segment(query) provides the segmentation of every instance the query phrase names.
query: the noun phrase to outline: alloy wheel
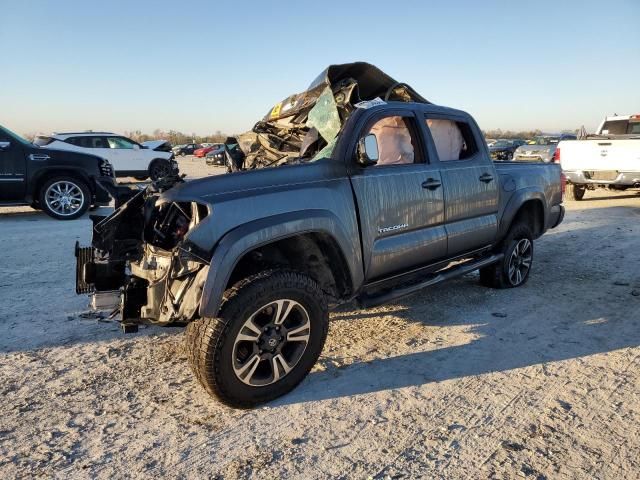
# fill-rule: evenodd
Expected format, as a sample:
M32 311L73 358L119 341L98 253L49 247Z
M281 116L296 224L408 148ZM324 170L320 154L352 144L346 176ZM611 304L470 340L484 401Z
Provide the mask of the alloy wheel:
M50 210L59 215L64 216L69 216L73 215L84 206L85 199L84 194L81 188L73 182L66 180L62 180L51 184L45 193L45 201Z
M153 166L152 171L152 175L151 173L152 180L157 180L169 176L171 173L171 168L169 164L165 162L158 162Z
M311 326L309 315L304 307L299 303L290 299L281 299L266 304L251 315L244 323L237 334L232 351L233 369L238 379L248 385L257 387L273 384L289 374L301 359L308 345L311 331Z
M532 244L530 240L524 237L517 242L509 258L508 271L508 277L511 285L515 286L519 285L524 281L531 266L532 254Z

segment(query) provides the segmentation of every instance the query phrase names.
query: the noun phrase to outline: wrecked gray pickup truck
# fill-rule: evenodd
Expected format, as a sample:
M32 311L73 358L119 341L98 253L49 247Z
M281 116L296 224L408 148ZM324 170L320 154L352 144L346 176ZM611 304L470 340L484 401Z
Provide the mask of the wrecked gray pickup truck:
M244 407L271 400L291 390L307 375L322 350L328 329L328 308L353 300L363 307L388 302L450 278L480 269L480 283L495 288L519 287L527 281L532 265L534 240L563 220L561 171L558 165L491 161L478 126L468 113L432 104L371 65L360 63L329 67L307 91L278 105L244 138L238 139L244 155L240 172L186 182L169 178L141 192L113 192L118 199L116 212L107 217L94 217L92 247L77 248L77 293L91 293L96 300L112 295L120 302L115 313L127 331L139 324L187 325L186 341L189 359L195 375L206 390L229 405Z

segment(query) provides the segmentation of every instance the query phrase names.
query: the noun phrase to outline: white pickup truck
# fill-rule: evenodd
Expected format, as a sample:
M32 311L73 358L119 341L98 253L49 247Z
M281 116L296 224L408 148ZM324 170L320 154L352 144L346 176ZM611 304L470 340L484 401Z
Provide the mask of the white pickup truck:
M587 189L593 190L598 187L620 190L625 190L629 188L640 188L640 115L628 115L620 116L616 115L605 118L594 135L589 135L585 140L560 141L554 157L555 162L560 161L562 169L567 181L571 185L572 195L575 200L582 200Z

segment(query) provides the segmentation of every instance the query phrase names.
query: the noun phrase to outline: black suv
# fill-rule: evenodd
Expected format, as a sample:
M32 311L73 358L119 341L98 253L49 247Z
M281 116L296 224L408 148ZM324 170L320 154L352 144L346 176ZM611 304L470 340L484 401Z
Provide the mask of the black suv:
M0 126L0 206L17 205L29 205L36 209L41 209L54 218L64 220L75 219L84 214L90 206L107 205L110 201L110 196L106 188L115 186L113 166L106 160L93 155L76 152L41 148L27 141L18 135Z

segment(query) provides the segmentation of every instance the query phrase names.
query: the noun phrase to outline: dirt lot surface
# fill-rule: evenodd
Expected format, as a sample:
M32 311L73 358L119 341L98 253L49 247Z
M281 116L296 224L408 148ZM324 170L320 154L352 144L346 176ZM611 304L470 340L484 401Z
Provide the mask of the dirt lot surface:
M640 467L640 194L588 193L584 202L568 202L565 222L535 243L534 269L526 287L499 292L478 286L477 275L470 275L381 308L361 311L345 308L333 314L328 341L318 366L294 392L264 407L247 411L227 409L206 395L188 371L181 329L148 328L124 337L117 324L85 315L87 298L74 295L74 241L89 242L89 219L61 223L29 209L0 209L0 240L3 246L0 279L0 478L44 476L66 478L175 477L274 478L461 478L638 478ZM180 161L192 177L207 173L191 159Z

